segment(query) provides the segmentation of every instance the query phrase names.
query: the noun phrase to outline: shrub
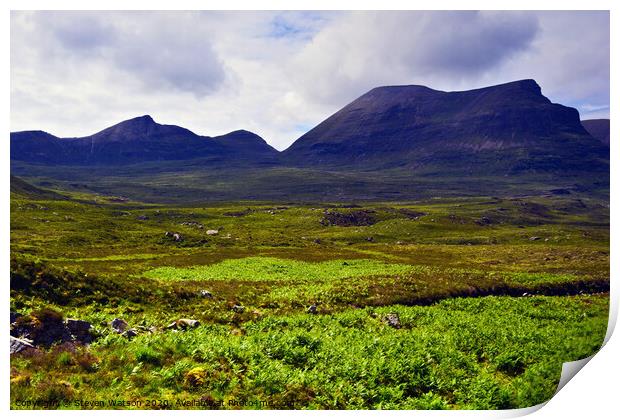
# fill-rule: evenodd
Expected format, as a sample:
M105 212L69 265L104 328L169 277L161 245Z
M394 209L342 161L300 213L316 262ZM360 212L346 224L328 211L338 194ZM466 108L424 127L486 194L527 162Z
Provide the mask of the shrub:
M135 355L137 362L147 363L158 366L160 366L162 362L163 356L158 352L148 347L144 346L135 351Z
M207 376L207 372L202 366L193 368L185 374L185 381L188 386L194 388L202 386L205 384Z

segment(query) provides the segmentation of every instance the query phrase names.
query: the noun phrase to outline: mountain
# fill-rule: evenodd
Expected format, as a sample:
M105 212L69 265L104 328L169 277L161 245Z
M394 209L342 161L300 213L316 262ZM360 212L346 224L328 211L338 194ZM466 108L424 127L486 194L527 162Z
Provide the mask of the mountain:
M344 107L294 142L281 156L288 165L340 168L377 169L402 168L415 171L458 174L493 175L528 172L605 171L608 166L608 151L582 127L577 110L553 103L542 95L540 86L533 80L523 80L500 85L460 92L444 92L417 85L380 87L373 89Z
M77 138L60 138L39 130L11 133L11 173L39 187L78 193L90 193L107 196L123 196L135 201L188 203L243 200L306 201L406 200L427 197L462 196L506 196L548 194L553 190L607 197L609 193L609 146L594 138L583 126L592 129L588 122L581 123L577 110L553 103L543 95L535 80L522 80L500 85L460 92L445 92L417 85L378 87L361 96L302 136L283 152L277 152L256 134L242 130L214 137L201 136L179 126L157 124L149 115L127 120L89 136Z
M610 145L610 119L591 119L589 120L584 120L581 122L584 128L595 138L605 144Z
M232 162L239 163L268 163L276 159L278 152L257 135L243 130L216 137L199 136L187 129L173 125L164 125L156 123L150 116L146 115L121 122L90 136L77 138L59 138L43 131L27 131L11 133L11 160L31 163L59 165L123 165L154 161L174 161L206 158L206 162L228 164Z

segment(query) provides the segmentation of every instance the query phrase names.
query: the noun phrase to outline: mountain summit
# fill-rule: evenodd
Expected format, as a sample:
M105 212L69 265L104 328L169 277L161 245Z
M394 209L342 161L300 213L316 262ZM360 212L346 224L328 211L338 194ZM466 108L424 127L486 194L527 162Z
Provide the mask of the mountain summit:
M282 155L289 164L308 166L383 168L400 167L480 174L503 172L576 169L591 169L605 162L605 149L582 127L577 110L553 103L543 96L540 87L534 80L529 79L478 89L459 92L444 92L417 85L380 87L373 89L344 107L294 142Z

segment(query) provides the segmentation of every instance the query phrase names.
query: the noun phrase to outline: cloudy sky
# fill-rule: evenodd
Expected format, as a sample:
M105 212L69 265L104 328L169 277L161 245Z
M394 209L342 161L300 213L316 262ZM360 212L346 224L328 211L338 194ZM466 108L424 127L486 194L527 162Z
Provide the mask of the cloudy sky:
M241 128L256 132L277 149L284 149L310 128L368 90L381 85L420 84L441 90L463 90L525 78L535 78L551 101L578 108L583 118L609 117L609 14L605 12L296 12L11 12L11 131L41 129L63 137L88 135L127 118L149 114L159 123L182 125L201 135L219 135Z

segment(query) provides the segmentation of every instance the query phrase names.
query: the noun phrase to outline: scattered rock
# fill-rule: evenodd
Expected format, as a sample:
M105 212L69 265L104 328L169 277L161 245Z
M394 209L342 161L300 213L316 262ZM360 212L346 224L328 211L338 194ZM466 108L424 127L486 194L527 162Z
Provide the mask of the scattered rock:
M240 305L235 305L232 307L232 311L236 313L243 313L245 311L245 307Z
M321 240L317 238L318 239L314 239L313 242L316 244L321 244Z
M139 330L145 332L151 333L155 333L157 330L157 328L153 326L149 327L142 325L140 325L136 328Z
M128 323L122 319L116 318L111 322L111 326L114 331L120 334L124 332L128 327Z
M537 241L541 239L542 238L535 236L533 236L528 239L531 241Z
M167 231L165 233L165 237L167 237L172 238L175 242L179 242L183 240L183 238L181 234L180 233L176 233Z
M211 292L207 290L201 290L200 293L201 297L208 298L213 298L213 296Z
M137 336L138 335L138 331L136 329L132 328L123 332L122 335L123 336L130 339Z
M484 216L481 217L474 222L480 226L487 226L492 224L492 222L488 217Z
M10 336L10 354L13 354L21 352L25 350L34 348L34 347L29 340L16 338L17 337Z
M148 220L149 218L148 216L144 215L139 215L138 217L137 215L137 220L144 221Z
M395 328L400 328L401 326L399 315L396 313L388 313L382 317L382 321L385 323L389 326Z
M199 229L203 229L204 227L204 225L200 223L192 221L188 221L190 222L182 222L181 225L198 228Z
M199 326L200 322L196 320L190 319L179 319L177 320L172 322L172 323L165 327L165 329L170 329L183 330L195 328Z
M307 308L307 313L312 314L317 314L318 310L317 309L317 305L313 304Z
M374 242L374 237L370 236L371 237L367 237L366 240L366 241L370 242Z
M206 231L206 234L209 235L217 235L219 232L219 230L214 229L210 229Z

